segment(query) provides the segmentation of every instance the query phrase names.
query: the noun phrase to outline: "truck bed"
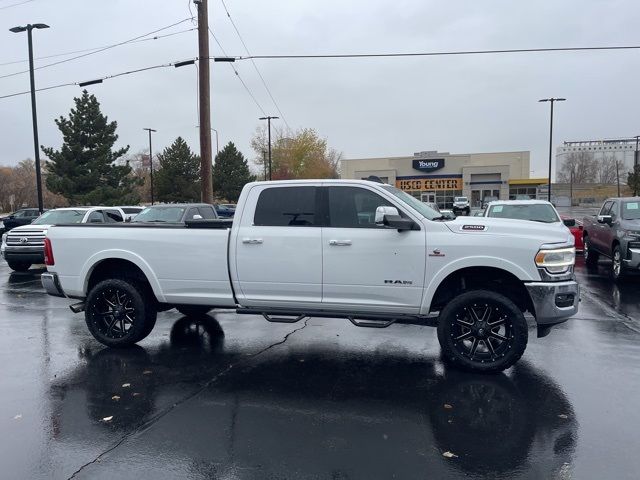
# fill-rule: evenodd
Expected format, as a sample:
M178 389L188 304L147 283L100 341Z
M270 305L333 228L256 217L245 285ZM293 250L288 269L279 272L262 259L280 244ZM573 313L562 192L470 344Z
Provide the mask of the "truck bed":
M56 264L48 269L58 274L62 288L70 296L84 297L86 290L83 279L89 278L93 268L99 268L101 260L116 262L120 260L132 262L144 273L159 301L174 304L202 304L235 307L231 286L227 260L230 220L190 221L188 225L168 224L139 224L133 223L56 225L50 228L47 235L52 245Z

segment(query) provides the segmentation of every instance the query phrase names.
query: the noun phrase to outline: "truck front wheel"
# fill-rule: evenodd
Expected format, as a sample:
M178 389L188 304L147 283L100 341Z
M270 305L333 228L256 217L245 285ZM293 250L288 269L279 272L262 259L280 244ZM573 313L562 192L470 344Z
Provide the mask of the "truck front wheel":
M144 288L132 279L107 279L96 284L89 293L86 300L85 313L85 319L89 330L96 340L105 345L112 347L124 347L132 345L148 336L155 324L157 312L152 301L148 299Z
M523 314L517 306L508 298L495 292L486 290L474 290L459 295L443 308L439 317L438 338L442 351L443 359L450 364L471 372L495 372L505 370L517 362L525 350L528 338L528 326Z

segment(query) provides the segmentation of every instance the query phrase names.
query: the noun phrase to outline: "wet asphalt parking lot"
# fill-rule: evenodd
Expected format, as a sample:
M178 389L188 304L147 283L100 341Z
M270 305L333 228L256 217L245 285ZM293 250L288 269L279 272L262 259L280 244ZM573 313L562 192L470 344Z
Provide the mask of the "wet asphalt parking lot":
M120 478L321 479L383 479L516 478L637 479L640 473L640 276L617 287L607 277L608 262L588 272L580 256L575 270L583 288L580 314L539 340L531 330L529 345L520 364L501 375L472 375L448 369L440 361L435 328L396 324L384 330L357 328L345 320L312 319L294 324L270 324L260 317L238 316L228 310L193 321L172 310L160 314L154 332L136 348L125 350L106 349L88 334L82 314L71 314L68 300L46 296L39 283L40 270L12 274L4 261L0 261L0 479Z

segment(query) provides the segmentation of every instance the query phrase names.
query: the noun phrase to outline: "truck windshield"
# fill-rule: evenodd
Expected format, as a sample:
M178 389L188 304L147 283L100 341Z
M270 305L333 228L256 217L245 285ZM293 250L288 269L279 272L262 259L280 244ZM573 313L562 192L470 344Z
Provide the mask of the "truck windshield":
M636 220L640 219L640 201L627 201L622 204L622 218L626 220Z
M466 202L468 201L467 197L455 197L454 200L454 202Z
M68 224L71 223L81 223L87 210L77 210L53 210L46 212L35 220L32 224L39 225Z
M515 204L505 204L501 205L491 205L488 212L487 216L495 218L504 218L526 220L535 221L545 223L554 223L560 221L554 207L548 204L532 204L528 205L524 204L519 205Z
M416 198L395 187L388 185L381 185L385 190L392 194L403 202L407 204L417 211L423 216L429 220L442 219L442 214Z
M152 223L156 222L167 223L180 223L186 207L168 206L155 206L146 208L141 212L132 220L132 223Z

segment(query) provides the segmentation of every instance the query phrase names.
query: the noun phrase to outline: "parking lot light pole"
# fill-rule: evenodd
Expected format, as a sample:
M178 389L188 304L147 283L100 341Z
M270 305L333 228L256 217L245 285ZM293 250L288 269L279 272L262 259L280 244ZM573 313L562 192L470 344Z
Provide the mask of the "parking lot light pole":
M550 102L551 106L550 113L550 125L549 148L549 152L548 179L548 201L551 202L551 186L552 164L552 157L553 119L554 103L567 100L564 98L550 98L540 99L539 102Z
M269 180L272 180L272 162L271 139L271 120L274 119L279 119L279 117L275 116L268 116L264 117L260 117L259 120L267 120L268 124L268 152L269 174Z
M156 129L147 128L142 129L148 131L149 147L149 152L150 174L150 188L151 204L154 205L154 194L153 171L152 148L151 132L156 132Z
M28 24L25 26L17 26L9 29L11 32L16 33L27 32L28 40L29 67L30 79L30 88L32 112L33 131L36 177L36 183L38 207L39 212L43 214L43 197L41 177L41 168L39 150L39 146L37 122L36 104L35 89L33 51L32 34L32 29L41 29L50 28L47 24L40 23Z

